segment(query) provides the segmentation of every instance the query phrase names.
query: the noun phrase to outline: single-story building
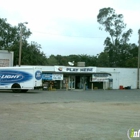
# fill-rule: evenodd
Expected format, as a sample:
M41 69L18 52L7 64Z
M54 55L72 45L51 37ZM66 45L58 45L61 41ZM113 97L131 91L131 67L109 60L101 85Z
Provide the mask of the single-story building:
M96 67L90 66L92 67L82 67L76 66L78 67L72 66L42 66L42 75L43 83L47 83L49 87L49 84L51 84L54 88L59 89L121 89L125 88L130 89L136 89L137 87L137 68L110 68Z

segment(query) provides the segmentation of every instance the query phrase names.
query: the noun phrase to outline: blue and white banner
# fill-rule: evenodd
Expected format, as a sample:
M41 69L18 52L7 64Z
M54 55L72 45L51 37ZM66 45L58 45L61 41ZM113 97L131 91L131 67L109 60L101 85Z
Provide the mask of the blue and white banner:
M52 74L42 74L42 80L52 80Z
M42 74L42 80L63 80L63 74Z
M7 85L13 83L19 83L31 80L33 77L33 75L29 73L21 71L13 70L0 70L0 85Z
M63 80L63 74L52 74L52 80Z

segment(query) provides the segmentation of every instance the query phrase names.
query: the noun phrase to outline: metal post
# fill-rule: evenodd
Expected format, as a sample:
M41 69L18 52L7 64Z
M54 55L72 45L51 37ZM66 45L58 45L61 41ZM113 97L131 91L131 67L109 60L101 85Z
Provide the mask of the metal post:
M139 36L139 38L138 45L139 43L138 50L138 63L137 76L137 89L139 89L139 74L140 62L140 28L138 32Z
M91 84L91 88L93 91L93 81Z

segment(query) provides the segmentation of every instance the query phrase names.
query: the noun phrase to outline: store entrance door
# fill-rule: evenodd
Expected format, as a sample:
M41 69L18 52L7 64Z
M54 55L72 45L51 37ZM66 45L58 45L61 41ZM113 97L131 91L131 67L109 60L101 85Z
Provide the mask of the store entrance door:
M75 76L69 76L69 89L75 89Z

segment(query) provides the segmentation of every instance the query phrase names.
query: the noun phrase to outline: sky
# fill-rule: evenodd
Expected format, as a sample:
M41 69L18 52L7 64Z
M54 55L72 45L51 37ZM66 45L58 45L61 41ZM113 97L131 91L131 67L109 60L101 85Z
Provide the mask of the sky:
M126 30L131 28L134 31L130 39L130 43L134 43L138 44L138 31L140 28L140 0L97 0L99 1L91 0L19 0L0 0L0 18L6 18L8 23L14 26L24 22L29 22L26 26L32 33L28 41L30 43L33 41L41 45L42 49L41 49L48 58L51 54L56 55L62 55L64 56L73 54L78 55L83 55L87 54L88 55L95 56L100 53L104 50L104 42L105 38L110 35L107 32L99 30L100 25L97 21L97 17L99 10L106 7L110 7L114 9L117 14L123 14L124 18L124 22L127 26Z

